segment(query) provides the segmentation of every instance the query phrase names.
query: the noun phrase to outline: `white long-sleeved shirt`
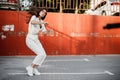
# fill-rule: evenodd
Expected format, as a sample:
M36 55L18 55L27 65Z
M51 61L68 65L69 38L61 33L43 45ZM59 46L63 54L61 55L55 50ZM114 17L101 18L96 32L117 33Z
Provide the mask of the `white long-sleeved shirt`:
M28 37L33 38L31 39L35 39L39 37L38 36L39 31L43 31L42 32L46 31L45 25L43 24L41 24L41 29L39 24L34 24L30 23L34 20L34 21L43 22L42 20L38 20L40 19L38 18L34 15L33 15L30 20L28 27Z

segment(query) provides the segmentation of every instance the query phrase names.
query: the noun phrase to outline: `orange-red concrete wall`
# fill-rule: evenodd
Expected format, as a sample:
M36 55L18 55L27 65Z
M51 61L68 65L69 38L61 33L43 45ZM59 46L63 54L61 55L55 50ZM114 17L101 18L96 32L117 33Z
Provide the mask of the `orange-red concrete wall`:
M54 30L54 34L50 35L43 36L39 35L40 40L48 55L75 55L94 54L120 54L120 28L111 29L107 30L102 28L108 24L120 23L120 17L106 16L94 16L79 14L73 14L53 13L48 13L47 17L46 17L45 21L49 22L49 24L48 28L52 28ZM34 54L33 52L28 49L25 43L25 39L27 31L28 26L26 23L27 17L26 19L27 14L26 12L12 11L2 11L1 9L0 14L0 36L3 34L7 36L5 37L7 38L3 39L0 38L0 55L29 55ZM15 30L6 32L2 30L2 26L7 25L11 25L9 24L14 24L15 28Z

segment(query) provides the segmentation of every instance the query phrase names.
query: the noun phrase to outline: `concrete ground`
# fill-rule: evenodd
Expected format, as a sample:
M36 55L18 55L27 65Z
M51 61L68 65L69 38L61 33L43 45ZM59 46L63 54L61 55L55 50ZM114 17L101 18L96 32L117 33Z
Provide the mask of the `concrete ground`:
M0 80L120 80L120 55L85 55L78 55L76 56L48 56L42 65L39 69L39 70L41 73L41 75L39 76L35 76L31 77L27 76L27 74L25 68L27 66L31 63L34 58L34 56L12 56L8 57L2 56L0 58Z

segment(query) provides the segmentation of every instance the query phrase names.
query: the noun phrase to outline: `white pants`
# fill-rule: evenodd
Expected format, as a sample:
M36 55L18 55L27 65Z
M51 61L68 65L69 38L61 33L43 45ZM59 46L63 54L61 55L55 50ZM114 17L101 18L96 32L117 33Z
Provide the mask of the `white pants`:
M38 39L32 40L34 39L32 39L28 36L27 35L26 42L27 46L37 55L33 61L33 64L40 65L42 64L46 57L46 53L43 47L42 46L42 45Z

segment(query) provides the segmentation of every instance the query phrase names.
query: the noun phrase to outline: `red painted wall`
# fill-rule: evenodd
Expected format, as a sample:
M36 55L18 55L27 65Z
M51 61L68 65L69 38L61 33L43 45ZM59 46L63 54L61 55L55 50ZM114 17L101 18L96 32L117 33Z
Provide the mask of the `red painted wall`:
M108 24L116 23L120 23L120 17L106 16L94 16L79 14L73 14L53 13L48 13L47 17L46 17L45 21L49 22L49 24L48 28L52 28L54 30L54 34L50 35L42 36L44 35L39 35L40 40L48 55L75 55L98 54L120 54L120 28L111 29L107 30L102 28ZM34 53L28 49L25 43L25 39L27 31L28 26L26 23L27 18L27 14L26 12L12 11L6 11L0 10L0 36L3 34L7 36L7 38L3 39L0 38L0 55L33 55ZM15 26L15 31L10 31L6 32L2 30L2 26L7 25L14 24Z

